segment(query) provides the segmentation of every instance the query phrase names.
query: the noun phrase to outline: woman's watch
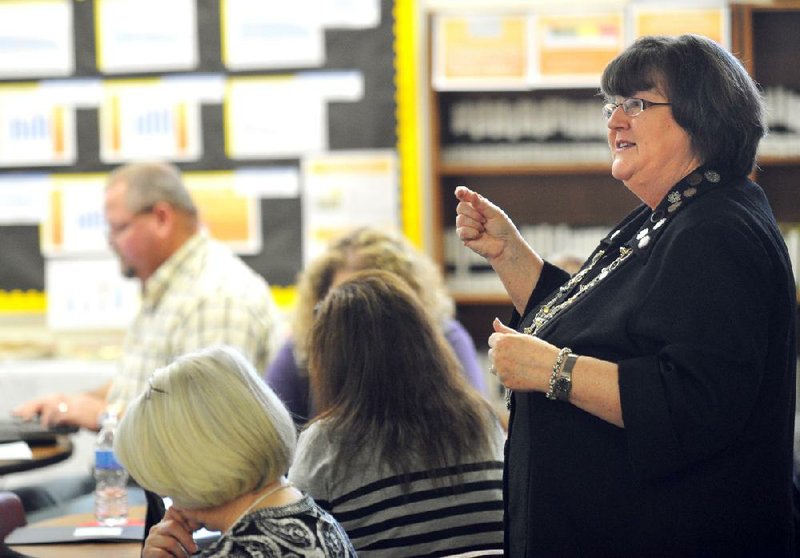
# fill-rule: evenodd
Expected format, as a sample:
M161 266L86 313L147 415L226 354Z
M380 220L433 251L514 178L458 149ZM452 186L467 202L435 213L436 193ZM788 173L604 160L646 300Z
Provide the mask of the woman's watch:
M564 364L561 368L559 373L554 380L553 389L554 398L558 400L568 402L570 398L572 383L572 370L579 355L570 352L566 357Z

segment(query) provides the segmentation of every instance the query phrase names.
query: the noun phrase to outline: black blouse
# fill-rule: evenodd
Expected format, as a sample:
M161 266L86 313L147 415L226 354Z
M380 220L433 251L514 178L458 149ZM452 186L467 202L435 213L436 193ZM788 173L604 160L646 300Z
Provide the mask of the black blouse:
M762 189L747 179L727 181L714 172L700 169L678 184L654 211L644 206L631 213L598 247L605 253L580 282L587 285L619 256L621 246L632 253L537 332L537 336L559 347L617 363L624 428L619 428L564 402L547 400L542 393L514 393L505 472L506 542L508 556L793 556L791 492L796 357L795 342L796 293L788 254ZM550 301L569 275L547 263L522 319L516 314L514 324L520 331L529 326L538 307Z

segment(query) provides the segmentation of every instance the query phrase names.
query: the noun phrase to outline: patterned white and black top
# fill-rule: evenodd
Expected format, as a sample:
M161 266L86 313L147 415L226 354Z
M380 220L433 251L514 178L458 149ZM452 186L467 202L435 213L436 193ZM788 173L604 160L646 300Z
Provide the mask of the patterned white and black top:
M257 557L270 558L288 557L299 558L346 558L355 557L356 553L341 525L329 514L321 509L310 496L306 495L300 501L284 506L258 509L247 514L236 523L228 533L201 552L200 556L207 558L220 558L224 557L243 558Z
M405 477L394 472L391 464L382 463L368 447L360 454L350 456L348 471L334 471L333 458L339 444L322 420L312 424L300 435L295 460L289 472L289 479L298 487L309 493L323 509L330 511L345 529L360 557L372 558L501 556L503 552L503 518L502 485L504 435L498 423L490 452L470 456L460 462L454 461L444 468L436 470L418 470Z

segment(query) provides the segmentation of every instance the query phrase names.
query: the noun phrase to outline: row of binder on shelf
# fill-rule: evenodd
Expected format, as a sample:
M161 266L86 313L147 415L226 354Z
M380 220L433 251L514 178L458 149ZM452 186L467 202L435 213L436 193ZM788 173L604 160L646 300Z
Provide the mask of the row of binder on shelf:
M472 162L517 164L570 162L604 162L609 159L606 144L606 123L601 114L602 99L582 100L554 97L538 100L529 98L503 99L482 97L454 101L450 106L447 131L454 142L444 146L443 159L448 163ZM782 86L767 88L763 94L768 108L767 119L771 132L761 143L760 155L780 157L800 156L800 94Z
M605 141L607 129L605 119L602 115L603 100L599 97L593 100L578 100L562 97L552 97L538 100L529 98L501 99L483 97L454 101L450 106L447 131L454 137L474 142L495 141L544 140L555 137L573 139Z
M800 133L782 133L772 132L763 139L759 146L759 156L778 157L800 157Z
M767 87L764 92L764 97L767 108L767 122L771 132L762 140L759 150L759 155L777 157L795 157L800 156L800 93L791 90L783 86Z
M583 227L575 227L564 224L538 224L519 227L520 232L527 242L543 257L574 272L598 245L599 241L608 234L610 228L605 226ZM483 258L466 248L458 237L454 226L445 231L444 260L448 288L454 293L495 294L503 294L504 290L501 282Z
M441 157L444 164L457 165L461 164L494 165L520 165L577 164L604 164L612 162L609 146L605 142L557 141L543 142L496 143L456 144L442 148ZM759 146L759 157L800 157L800 133L780 132L773 131L762 140Z
M786 131L796 134L800 134L800 93L791 90L783 86L765 87L764 94L765 102L768 108L767 120L770 128Z
M520 232L529 244L544 258L573 272L576 268L568 269L585 261L600 241L609 231L609 227L571 227L565 224L541 224L520 227ZM504 293L503 285L485 260L464 246L458 238L454 228L450 228L445 232L444 259L448 288L455 293L496 294ZM800 286L800 223L782 223L781 228L791 261L796 284Z
M482 143L451 145L441 150L442 162L447 165L477 164L481 166L500 165L540 165L577 164L606 164L611 162L611 153L606 142L564 141L548 141L546 142L500 143ZM772 132L759 143L758 157L800 157L800 133Z
M609 227L573 227L566 224L539 224L519 227L520 232L525 239L541 256L566 268L570 266L578 266L587 258L609 231ZM466 248L458 237L454 227L445 230L444 262L449 288L455 292L498 293L503 292L502 285L490 267L483 258Z
M609 146L604 142L574 142L554 141L552 142L530 142L510 144L506 143L484 144L466 144L452 145L444 148L441 155L443 163L448 164L510 165L541 164L568 164L573 163L600 164L611 163Z

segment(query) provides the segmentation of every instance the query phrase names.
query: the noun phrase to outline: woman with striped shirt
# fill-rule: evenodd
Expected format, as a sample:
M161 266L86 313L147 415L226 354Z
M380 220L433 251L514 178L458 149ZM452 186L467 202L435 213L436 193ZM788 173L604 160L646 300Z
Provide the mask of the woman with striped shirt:
M488 404L464 379L455 356L429 314L412 290L394 274L374 270L356 273L331 290L320 305L311 333L309 351L310 384L322 411L300 436L295 462L290 471L290 479L336 517L348 533L360 557L445 556L486 556L502 554L502 462L503 430Z

